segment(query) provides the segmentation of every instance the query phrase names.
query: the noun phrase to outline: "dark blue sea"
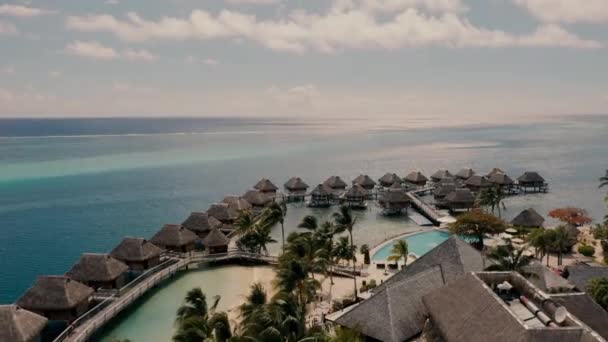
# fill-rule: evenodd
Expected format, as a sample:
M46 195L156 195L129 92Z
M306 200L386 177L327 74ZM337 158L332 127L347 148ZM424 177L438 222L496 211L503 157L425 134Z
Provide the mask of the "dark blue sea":
M299 175L313 186L334 173L350 181L361 172L377 178L388 171L404 175L415 168L429 174L441 167L456 172L463 167L471 167L483 173L494 167L500 167L515 178L525 170L539 171L550 183L551 193L512 198L507 201L506 217L513 216L525 207L533 207L545 215L553 207L571 205L584 207L598 220L605 214L604 191L599 189L597 180L608 167L608 116L578 116L539 122L534 121L508 124L451 126L439 120L419 125L405 123L374 125L367 121L339 120L328 121L251 119L0 119L0 303L12 303L41 274L64 274L83 252L107 252L125 235L149 237L165 223L180 222L193 210L203 210L228 193L242 193L262 177L268 177L281 186L290 176ZM356 240L372 243L383 238L382 223L367 222L368 227L355 235Z

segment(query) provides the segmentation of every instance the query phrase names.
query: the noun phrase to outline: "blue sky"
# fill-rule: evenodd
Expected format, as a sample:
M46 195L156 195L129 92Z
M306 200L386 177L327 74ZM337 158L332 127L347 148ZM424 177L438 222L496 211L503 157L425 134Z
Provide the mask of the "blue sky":
M364 117L391 118L441 116L445 117L499 119L537 115L600 114L608 112L608 0L198 0L16 1L0 3L0 117L50 116L279 116Z

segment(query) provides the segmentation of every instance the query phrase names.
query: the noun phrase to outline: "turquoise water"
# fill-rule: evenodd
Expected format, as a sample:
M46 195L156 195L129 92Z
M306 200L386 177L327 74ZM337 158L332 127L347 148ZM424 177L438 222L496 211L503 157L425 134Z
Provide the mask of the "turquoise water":
M446 232L434 230L429 232L417 233L401 239L407 241L409 252L414 254L419 257L425 254L449 238L450 234ZM391 255L392 243L388 243L378 250L373 254L372 260L379 261L385 261Z
M0 303L11 303L41 274L64 274L83 252L108 252L126 235L150 237L165 223L180 223L192 210L204 210L228 193L242 193L256 183L259 178L266 176L280 186L291 176L300 176L311 185L318 184L334 173L349 181L362 172L377 178L389 171L403 175L416 168L428 174L442 167L455 172L463 166L486 172L497 165L515 177L525 170L538 170L551 184L551 193L507 199L505 217L510 218L526 207L534 207L543 215L556 206L575 205L587 208L595 219L601 219L606 212L603 200L606 191L597 188L597 180L608 166L608 116L566 118L542 124L516 123L505 125L472 125L464 127L442 127L443 122L431 118L425 122L430 128L415 128L401 121L398 125L376 126L370 121L358 123L351 120L330 122L254 120L182 119L144 119L0 120ZM413 231L418 228L406 218L383 218L373 206L364 213L354 232L355 243L374 245L392 236ZM328 217L329 212L293 206L288 213L286 232L294 231L302 216L313 213ZM280 241L280 229L274 229L273 237Z

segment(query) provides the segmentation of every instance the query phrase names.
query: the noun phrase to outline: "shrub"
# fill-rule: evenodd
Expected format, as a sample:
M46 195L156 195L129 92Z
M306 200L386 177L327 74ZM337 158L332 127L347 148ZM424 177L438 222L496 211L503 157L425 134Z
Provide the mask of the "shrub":
M592 257L595 253L595 249L593 246L587 245L582 245L578 247L578 252L586 257Z

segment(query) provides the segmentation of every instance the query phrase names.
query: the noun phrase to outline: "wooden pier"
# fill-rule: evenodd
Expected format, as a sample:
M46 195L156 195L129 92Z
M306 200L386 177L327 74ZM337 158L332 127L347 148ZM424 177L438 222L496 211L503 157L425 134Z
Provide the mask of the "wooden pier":
M446 216L435 208L435 207L421 200L418 196L426 193L430 193L435 187L430 186L408 192L406 194L410 199L413 207L418 210L421 214L431 221L434 225L438 226L442 223L441 219L445 218Z

